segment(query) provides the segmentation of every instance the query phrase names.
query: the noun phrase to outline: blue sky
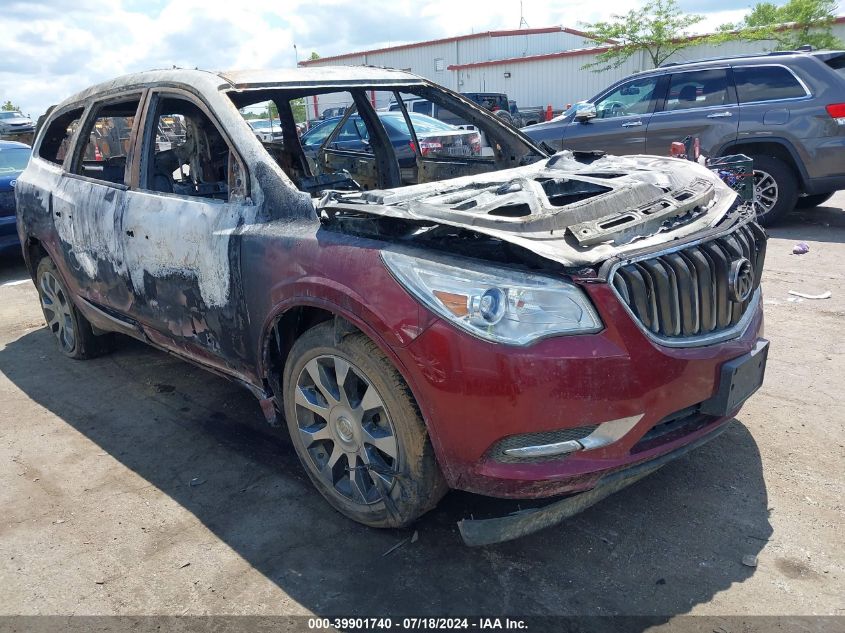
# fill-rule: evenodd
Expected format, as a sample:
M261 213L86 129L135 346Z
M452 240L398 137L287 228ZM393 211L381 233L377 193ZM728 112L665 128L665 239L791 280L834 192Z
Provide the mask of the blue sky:
M175 66L213 69L295 66L294 42L301 58L316 50L323 56L380 46L488 30L518 28L519 0L366 0L356 2L333 0L287 0L283 3L252 3L242 8L235 2L219 0L111 0L108 4L93 0L4 0L0 25L0 101L11 100L32 116L39 116L46 108L88 85L132 71ZM638 2L591 3L590 7L577 0L523 0L524 16L531 27L559 25L574 27L634 8ZM704 3L682 0L683 9L706 14L705 29L740 19L749 4L719 0Z

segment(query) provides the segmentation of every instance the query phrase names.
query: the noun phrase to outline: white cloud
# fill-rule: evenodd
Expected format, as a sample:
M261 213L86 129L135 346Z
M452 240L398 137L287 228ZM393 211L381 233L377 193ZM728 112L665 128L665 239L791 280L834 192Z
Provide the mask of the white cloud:
M5 3L0 31L0 100L10 99L34 117L42 113L47 107L92 84L127 72L175 65L213 69L278 67L295 65L294 42L302 60L315 50L324 56L387 45L489 30L518 28L520 22L519 3L509 0L376 0L354 4L344 0L290 0L284 3L254 3L237 5L229 0L114 0L106 5L92 0L42 0L36 3L13 0ZM524 16L530 27L562 25L578 28L581 23L607 18L612 13L623 13L640 3L629 1L614 3L612 7L595 3L587 6L580 0L523 0ZM740 18L743 11L723 10L708 16L707 29ZM726 2L713 7L724 9Z

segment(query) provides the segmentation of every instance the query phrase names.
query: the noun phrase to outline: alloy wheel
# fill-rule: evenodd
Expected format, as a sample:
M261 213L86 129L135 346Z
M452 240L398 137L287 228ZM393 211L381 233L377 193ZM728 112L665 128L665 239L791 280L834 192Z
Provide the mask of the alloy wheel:
M754 192L753 203L755 211L758 217L763 216L774 208L778 200L778 186L776 181L769 173L755 169L753 172L754 182Z
M300 439L308 456L308 465L327 486L346 499L364 506L376 503L392 488L399 465L399 447L395 431L381 396L359 368L342 357L334 355L321 355L309 361L298 375L295 393L296 421Z
M69 353L73 351L76 344L76 339L70 301L61 283L51 272L44 272L41 276L40 285L42 306L47 325L56 337L63 350Z

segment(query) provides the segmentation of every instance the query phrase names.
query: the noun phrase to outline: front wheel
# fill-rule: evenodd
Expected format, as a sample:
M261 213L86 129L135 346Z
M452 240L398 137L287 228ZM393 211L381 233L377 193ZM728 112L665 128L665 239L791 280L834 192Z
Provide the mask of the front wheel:
M798 183L794 171L785 163L776 157L763 155L753 155L754 196L753 202L758 222L764 226L771 226L782 219L786 214L794 209L798 198Z
M435 460L433 449L414 399L400 374L372 341L361 333L349 335L336 342L332 321L312 327L294 343L285 367L283 388L285 415L294 447L313 484L334 508L355 521L374 527L399 527L407 525L437 504L447 488Z

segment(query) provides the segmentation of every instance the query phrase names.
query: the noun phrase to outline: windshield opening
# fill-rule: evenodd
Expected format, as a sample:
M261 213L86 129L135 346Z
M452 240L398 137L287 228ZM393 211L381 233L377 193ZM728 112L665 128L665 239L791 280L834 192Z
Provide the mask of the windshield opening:
M422 84L400 86L387 90L366 86L343 89L263 89L228 94L274 161L298 188L318 198L327 190L359 191L394 188L495 171L532 163L546 157L515 130L480 111L460 98L438 87ZM275 128L278 120L278 136L270 133L270 120Z

